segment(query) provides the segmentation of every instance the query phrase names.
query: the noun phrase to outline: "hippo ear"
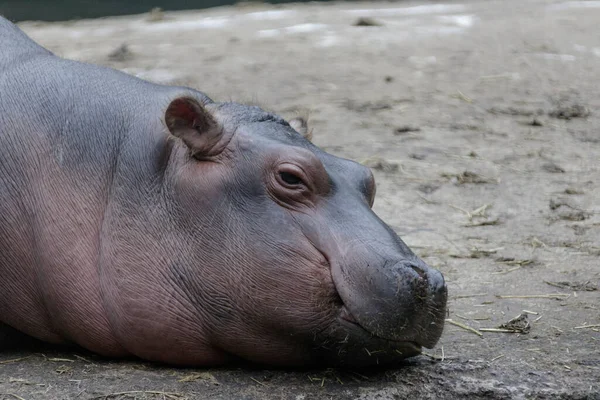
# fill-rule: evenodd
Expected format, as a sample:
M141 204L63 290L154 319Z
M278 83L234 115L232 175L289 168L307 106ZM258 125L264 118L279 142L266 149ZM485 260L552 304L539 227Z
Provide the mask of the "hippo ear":
M167 108L165 115L165 122L169 130L172 135L181 139L190 150L193 156L209 154L218 142L222 135L222 128L211 113L195 99L188 97L181 97L172 101Z
M307 121L304 118L298 117L295 118L289 121L290 126L293 128L301 135L306 139L310 141L312 140L312 130L309 130Z

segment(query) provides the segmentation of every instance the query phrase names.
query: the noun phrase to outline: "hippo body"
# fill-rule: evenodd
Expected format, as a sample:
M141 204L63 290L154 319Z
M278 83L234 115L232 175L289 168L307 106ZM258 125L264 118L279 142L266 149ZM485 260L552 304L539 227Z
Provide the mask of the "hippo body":
M0 348L9 346L16 333L50 343L79 346L108 357L135 357L178 365L207 366L229 363L241 359L274 365L346 365L393 364L436 344L442 332L447 290L441 273L425 265L371 209L375 191L372 173L362 165L327 154L304 137L305 126L298 120L288 122L255 106L215 102L195 89L154 84L108 68L62 59L33 42L17 27L0 16Z

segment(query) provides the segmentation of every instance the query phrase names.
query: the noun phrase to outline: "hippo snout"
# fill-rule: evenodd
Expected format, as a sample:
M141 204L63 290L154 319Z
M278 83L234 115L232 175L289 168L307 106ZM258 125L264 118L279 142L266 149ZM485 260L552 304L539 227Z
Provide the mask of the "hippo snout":
M339 294L344 304L341 318L355 324L377 338L401 342L412 342L420 346L431 348L436 344L442 334L446 309L447 289L443 276L439 271L430 267L417 257L409 259L389 260L364 267L361 272L363 279L356 279L356 271L345 279L334 273L334 278Z

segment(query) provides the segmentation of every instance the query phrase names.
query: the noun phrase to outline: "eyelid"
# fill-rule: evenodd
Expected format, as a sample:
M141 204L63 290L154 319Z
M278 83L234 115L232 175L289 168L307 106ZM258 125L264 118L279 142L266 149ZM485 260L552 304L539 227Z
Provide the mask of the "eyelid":
M302 178L298 176L299 175L294 172L284 171L279 171L279 175L280 177L284 182L286 184L291 186L304 185L304 182ZM291 176L297 180L299 181L297 183L293 183L287 182L284 176L284 174Z
M304 183L306 184L308 180L308 175L303 169L303 168L298 165L287 162L284 162L279 165L277 169L278 173L285 172L295 175Z

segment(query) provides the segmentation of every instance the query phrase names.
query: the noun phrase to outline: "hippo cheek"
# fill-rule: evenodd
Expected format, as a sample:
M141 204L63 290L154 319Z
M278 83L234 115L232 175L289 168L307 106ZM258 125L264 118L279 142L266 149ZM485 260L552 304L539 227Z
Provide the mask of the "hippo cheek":
M418 347L422 346L430 348L436 344L442 333L446 308L447 290L443 277L440 272L429 267L420 259L413 257L409 259L391 260L375 260L375 262L349 263L332 263L332 278L343 304L340 317L344 324L366 332L376 338L397 342L411 342Z

